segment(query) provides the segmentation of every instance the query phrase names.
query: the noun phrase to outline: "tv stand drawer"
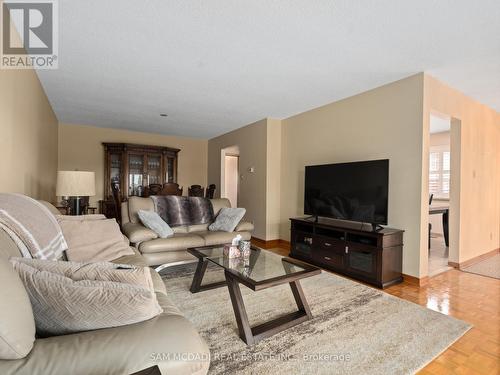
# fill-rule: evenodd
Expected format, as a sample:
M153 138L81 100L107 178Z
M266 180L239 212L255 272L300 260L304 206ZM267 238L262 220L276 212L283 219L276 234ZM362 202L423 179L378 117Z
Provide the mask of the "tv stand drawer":
M345 256L341 250L327 249L320 247L315 247L313 251L312 257L313 261L317 262L337 268L345 268Z

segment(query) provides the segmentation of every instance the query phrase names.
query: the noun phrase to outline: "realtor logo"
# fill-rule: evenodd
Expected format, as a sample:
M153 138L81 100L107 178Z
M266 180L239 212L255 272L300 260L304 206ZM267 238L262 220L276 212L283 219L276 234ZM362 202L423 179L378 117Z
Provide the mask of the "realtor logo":
M57 4L56 0L33 0L29 1L15 0L6 0L1 3L1 19L2 23L1 32L1 44L0 68L5 69L57 69L58 53L58 29Z

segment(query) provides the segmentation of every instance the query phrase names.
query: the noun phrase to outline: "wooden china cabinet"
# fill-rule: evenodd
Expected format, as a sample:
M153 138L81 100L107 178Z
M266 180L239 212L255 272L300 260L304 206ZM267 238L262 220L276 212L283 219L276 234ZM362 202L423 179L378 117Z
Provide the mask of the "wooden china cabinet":
M113 202L111 186L111 182L118 182L119 184L122 196L125 199L131 196L144 196L145 188L151 184L162 184L168 182L177 182L177 162L179 149L167 147L121 143L103 143L105 155L104 196L104 200L100 201L100 211L109 218L113 218L117 216Z

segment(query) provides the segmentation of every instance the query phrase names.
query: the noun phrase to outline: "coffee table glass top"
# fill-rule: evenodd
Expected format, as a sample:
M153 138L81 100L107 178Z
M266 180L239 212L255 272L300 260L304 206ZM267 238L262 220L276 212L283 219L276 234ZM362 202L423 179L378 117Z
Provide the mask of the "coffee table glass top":
M225 269L238 274L248 279L259 282L282 277L308 271L316 268L311 266L311 269L305 265L299 265L287 260L288 259L268 251L253 247L251 249L250 257L246 259L242 257L238 258L229 258L223 255L223 246L201 249L199 248L195 250L204 256L210 261L220 266Z

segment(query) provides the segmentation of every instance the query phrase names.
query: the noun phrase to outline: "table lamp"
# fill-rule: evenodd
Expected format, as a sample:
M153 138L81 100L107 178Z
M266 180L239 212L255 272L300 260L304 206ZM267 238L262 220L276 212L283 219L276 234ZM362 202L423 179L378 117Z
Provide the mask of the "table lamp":
M95 194L95 173L87 171L58 171L56 190L56 195L62 197L69 197L71 212L72 215L82 215L82 198L96 195Z

